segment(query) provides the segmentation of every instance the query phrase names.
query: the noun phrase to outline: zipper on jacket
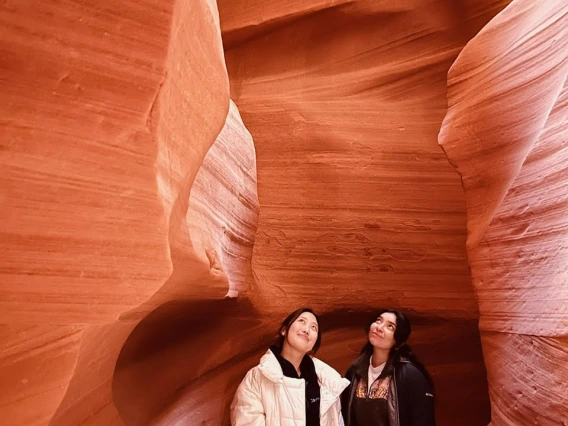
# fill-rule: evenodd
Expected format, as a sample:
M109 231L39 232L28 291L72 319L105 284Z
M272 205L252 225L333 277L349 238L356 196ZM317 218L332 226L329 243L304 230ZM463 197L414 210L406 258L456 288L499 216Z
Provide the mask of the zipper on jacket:
M368 384L366 392L366 399L371 399L369 398L370 390L371 388L374 383L378 380L379 380L380 376L379 374L379 378L378 376L370 385Z

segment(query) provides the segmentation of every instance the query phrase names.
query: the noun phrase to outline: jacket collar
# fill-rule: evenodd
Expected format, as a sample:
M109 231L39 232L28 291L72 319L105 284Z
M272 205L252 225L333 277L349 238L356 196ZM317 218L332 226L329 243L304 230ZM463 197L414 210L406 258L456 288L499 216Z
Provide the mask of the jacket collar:
M281 366L272 351L268 350L262 357L258 368L266 378L275 383L283 384L284 376Z
M349 380L343 378L332 368L323 362L316 358L312 358L320 386L320 415L323 415L339 397L344 389L350 384ZM284 375L281 366L273 353L269 349L263 356L260 361L259 368L260 372L269 380L280 385L284 382ZM293 379L285 378L288 380L299 380Z
M309 355L305 355L302 360L300 364L301 378L303 378L310 382L310 385L316 385L319 389L319 385L317 377L313 360ZM278 361L283 372L284 376L297 379L300 378L294 366L287 360L283 357L281 355L280 349L276 345L272 345L269 349L275 356Z
M370 355L366 353L363 353L358 359L353 362L352 367L353 371L360 377L367 377L367 374L370 362Z
M367 353L363 353L360 357L351 364L352 371L360 377L366 380L370 363L371 355ZM410 363L407 357L401 357L396 361L388 360L386 364L382 374L393 374L394 371L400 363Z

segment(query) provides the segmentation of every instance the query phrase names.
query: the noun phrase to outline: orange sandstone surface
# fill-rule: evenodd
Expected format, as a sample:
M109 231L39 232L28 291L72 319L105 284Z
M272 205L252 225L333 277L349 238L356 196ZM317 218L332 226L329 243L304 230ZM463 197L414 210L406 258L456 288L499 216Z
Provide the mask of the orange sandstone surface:
M467 208L467 250L480 313L480 328L492 406L492 425L568 425L568 97L568 3L559 0L540 4L529 1L515 1L493 20L468 44L450 70L448 78L449 109L440 133L440 143L462 178Z
M377 307L388 305L407 311L414 325L410 343L431 372L436 385L439 426L563 425L567 423L568 305L568 88L568 6L565 1L447 0L224 0L95 2L32 0L0 4L1 35L0 163L2 167L0 197L0 424L66 426L229 425L228 406L239 381L271 342L279 322L294 308L310 304L320 315L324 341L318 356L343 373L366 339L361 327Z

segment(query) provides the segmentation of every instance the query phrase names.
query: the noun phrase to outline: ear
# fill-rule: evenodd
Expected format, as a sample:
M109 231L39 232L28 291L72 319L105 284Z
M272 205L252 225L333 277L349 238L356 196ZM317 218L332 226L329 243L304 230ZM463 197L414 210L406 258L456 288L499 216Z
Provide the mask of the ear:
M281 330L280 334L283 336L287 335L286 334L286 329L282 329L284 330Z

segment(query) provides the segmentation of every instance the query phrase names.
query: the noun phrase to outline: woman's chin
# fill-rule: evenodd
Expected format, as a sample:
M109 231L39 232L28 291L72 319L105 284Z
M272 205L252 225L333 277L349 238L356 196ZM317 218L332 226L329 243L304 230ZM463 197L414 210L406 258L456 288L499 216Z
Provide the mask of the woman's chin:
M372 338L368 340L374 348L380 348L382 347L381 343L382 343L379 338Z
M310 352L311 348L311 346L309 343L309 342L300 341L298 342L294 342L293 348L297 350L299 352L306 353Z
M381 350L389 350L393 347L391 346L389 346L386 342L382 341L379 339L372 339L374 340L370 340L370 342L373 347L373 348Z

